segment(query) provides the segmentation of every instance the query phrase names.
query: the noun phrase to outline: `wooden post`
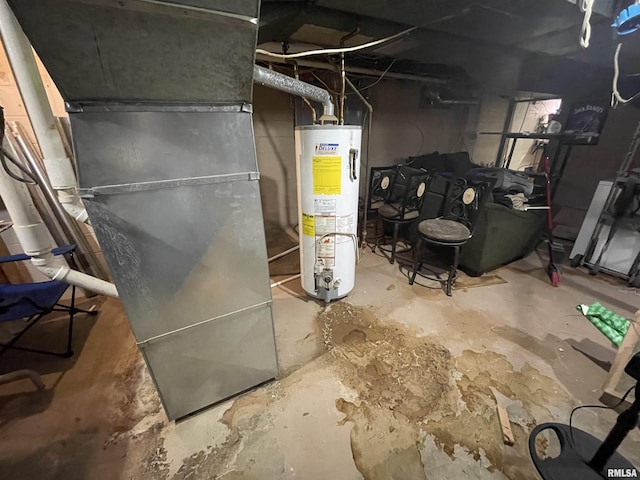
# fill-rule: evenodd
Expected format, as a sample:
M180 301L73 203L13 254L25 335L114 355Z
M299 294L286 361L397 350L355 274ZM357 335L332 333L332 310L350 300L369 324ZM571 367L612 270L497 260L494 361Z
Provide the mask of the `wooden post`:
M21 264L11 262L13 263L8 263L0 264L0 282L2 283L17 284L28 283L32 281L31 279L26 277L26 270ZM0 237L0 256L4 256L11 255L2 237Z
M634 354L640 350L640 309L635 314L635 319L631 321L631 324L619 348L614 361L609 372L608 378L603 386L604 395L600 398L605 403L611 403L606 400L612 397L617 400L621 399L626 389L623 387L619 388L620 381L625 377L624 369Z

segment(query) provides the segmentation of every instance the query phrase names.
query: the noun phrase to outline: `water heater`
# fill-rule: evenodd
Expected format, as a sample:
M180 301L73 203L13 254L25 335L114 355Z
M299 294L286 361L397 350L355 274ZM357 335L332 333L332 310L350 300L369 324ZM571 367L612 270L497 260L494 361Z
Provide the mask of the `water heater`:
M295 131L300 251L301 275L302 286L306 293L326 302L346 296L354 287L357 252L357 242L358 202L361 140L361 128L357 126L331 125L298 126Z

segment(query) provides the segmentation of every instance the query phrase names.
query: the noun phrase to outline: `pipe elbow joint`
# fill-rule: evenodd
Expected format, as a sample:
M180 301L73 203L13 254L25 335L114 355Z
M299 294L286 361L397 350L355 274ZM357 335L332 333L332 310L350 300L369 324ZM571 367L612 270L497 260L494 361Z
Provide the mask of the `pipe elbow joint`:
M90 224L87 211L84 207L73 204L63 204L63 206L69 215L73 217L77 222L83 223Z
M81 203L75 201L73 197L59 195L60 203L66 212L73 218L78 222L90 224L87 211Z
M56 281L62 281L99 294L119 298L119 295L116 286L112 283L102 280L72 269L67 266L57 262L51 254L47 254L39 257L33 257L32 262L35 267L49 278Z

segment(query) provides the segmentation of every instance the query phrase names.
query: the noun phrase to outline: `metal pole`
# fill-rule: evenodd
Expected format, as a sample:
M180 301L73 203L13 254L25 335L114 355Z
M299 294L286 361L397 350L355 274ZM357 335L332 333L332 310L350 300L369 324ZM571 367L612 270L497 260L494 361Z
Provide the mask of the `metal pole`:
M300 278L301 276L301 274L297 274L297 275L292 276L285 279L271 284L271 288L275 288L276 287L294 280Z
M512 143L510 151L507 159L504 168L508 169L510 165L512 158L513 155L515 150L517 139L515 136L512 140Z
M363 225L361 230L360 243L361 246L366 243L367 231L368 213L370 177L369 176L370 144L372 124L373 106L366 99L350 80L348 77L345 77L346 84L351 88L368 110L367 140L366 141L366 155L364 165L363 164L364 169L365 187L363 217Z
M501 137L497 155L495 164L494 166L498 168L502 167L504 150L506 143L506 138L505 134L509 133L513 116L515 109L516 103L514 100L510 100L509 106L506 114L505 121L503 127L503 134Z
M40 165L32 148L21 134L15 135L14 136L19 146L30 169L37 179L44 196L48 203L53 213L67 235L78 246L75 256L78 264L82 270L90 274L103 280L108 280L110 277L94 253L79 226L67 213L59 202L56 194L49 182Z
M568 160L572 150L572 146L570 143L566 148L564 157L560 166L557 174L555 178L554 177L554 182L552 192L552 200L554 199L568 162ZM558 147L559 150L562 146L561 144Z
M59 223L50 208L48 201L46 200L42 191L38 185L27 185L33 201L43 220L57 245L68 245L74 243L67 233ZM27 165L21 150L15 137L8 129L5 133L5 137L7 140L11 151L16 159L24 165ZM75 257L70 257L69 259L75 260Z
M269 258L268 261L269 263L285 256L299 249L301 247L298 245L295 246Z
M387 72L384 78L391 78L402 79L432 84L445 85L450 81L439 78L409 74L391 72ZM301 66L319 69L335 71L335 66L325 62L323 62L299 58L295 61ZM380 70L360 67L346 66L344 70L348 73L367 75L374 77L379 77L386 72ZM282 64L287 64L286 60L275 58L261 54L256 54L256 61L259 61Z

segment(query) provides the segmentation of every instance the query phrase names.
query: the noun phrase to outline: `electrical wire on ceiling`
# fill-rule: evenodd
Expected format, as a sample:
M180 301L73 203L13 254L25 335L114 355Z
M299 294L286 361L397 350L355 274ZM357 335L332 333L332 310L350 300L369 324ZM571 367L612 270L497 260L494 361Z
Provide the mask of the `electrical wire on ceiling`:
M614 56L614 74L612 87L612 91L611 106L614 107L620 104L624 104L630 102L634 100L640 96L640 91L627 99L623 98L619 92L618 87L618 82L620 73L619 62L619 56L622 44L623 43L618 43Z
M416 26L405 30L391 36L359 45L350 47L332 48L312 50L290 54L281 54L261 49L256 49L256 53L257 53L281 59L285 59L298 58L308 56L327 54L347 53L357 51L379 45L403 36L419 28Z
M593 9L593 5L595 0L579 0L579 5L580 9L584 14L581 30L580 37L580 45L585 49L589 47L589 45L591 34L591 27L590 20L592 15Z
M360 88L360 91L368 89L378 84L384 77L389 71L395 62L396 62L397 58L394 58L383 72L378 79L368 85L364 86L365 87Z
M336 95L340 95L340 93L329 87L327 83L320 78L315 72L311 72L311 73L315 79L319 81L325 88L329 93Z

